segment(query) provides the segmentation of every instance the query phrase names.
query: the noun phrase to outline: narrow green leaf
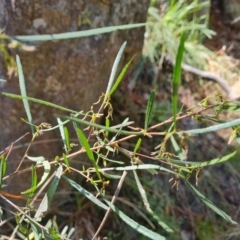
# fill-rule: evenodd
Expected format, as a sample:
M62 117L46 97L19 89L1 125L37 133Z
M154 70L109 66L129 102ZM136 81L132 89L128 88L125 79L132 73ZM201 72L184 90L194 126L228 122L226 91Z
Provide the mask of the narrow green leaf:
M37 185L37 176L36 167L34 166L32 166L32 175L31 180L32 184L31 185L31 189L34 189ZM28 207L31 201L35 191L33 191L29 193L27 203L26 202L26 207Z
M212 126L200 129L196 129L184 131L177 132L180 134L185 133L190 135L191 134L201 134L210 132L214 132L220 130L228 128L235 127L239 125L240 125L240 119L234 119L236 120L232 120L225 123L222 123Z
M240 134L237 130L236 135L236 140L239 145L240 143Z
M121 177L122 176L118 175L109 174L105 172L101 173L107 178L112 179L121 179Z
M192 169L205 167L221 163L227 161L233 157L237 152L237 151L234 152L229 154L225 156L213 159L208 161L202 162L183 161L175 160L171 160L172 163L176 163L181 165L185 165L188 166L189 170L190 168Z
M123 53L126 46L127 42L124 42L121 47L117 55L112 68L110 78L108 82L107 91L106 89L104 100L103 102L105 102L113 85L113 84L117 70L119 64Z
M72 236L75 230L76 229L72 227L68 233L67 236L68 239L71 239Z
M69 132L66 126L64 126L64 132L67 149L67 153L68 152L71 150L70 141Z
M115 149L111 147L104 144L104 141L103 143L103 147L104 145L106 149L111 152L115 153Z
M36 164L38 164L42 163L45 159L43 156L35 157L33 157L26 155L26 158L31 161L36 162Z
M143 187L140 181L136 172L137 171L133 171L135 179L135 180L137 184L138 189L143 201L145 207L148 213L150 213L155 220L157 220L158 224L167 232L173 232L173 230L157 216L152 210L150 206L149 202L147 198L146 192Z
M38 218L39 217L45 212L49 209L51 202L56 191L57 187L62 175L63 170L62 165L59 165L59 166L53 179L46 194L45 193L44 197L41 202L35 214L34 218Z
M135 56L133 56L124 67L121 71L116 81L111 89L108 94L110 96L112 95L119 85L128 69L132 62Z
M3 212L1 206L0 207L0 219L2 222Z
M173 78L173 82L172 101L172 108L174 127L176 131L176 117L177 113L178 97L178 89L181 79L182 67L182 63L184 51L184 45L186 38L186 33L183 33L181 36L180 43L177 54L176 58L176 62L174 67Z
M140 164L138 165L122 167L115 167L105 168L101 168L101 171L124 171L141 170L149 170L154 169L167 172L172 174L177 175L181 177L185 177L180 174L166 168L162 167L158 165L152 164ZM89 170L89 172L93 172L96 170Z
M74 232L75 232L75 228L72 227L68 233L67 236L68 239L73 239L71 238Z
M70 166L69 161L66 155L63 153L63 158L64 162L69 169Z
M62 110L68 112L75 114L76 114L79 112L66 108L60 106L46 101L34 98L25 96L25 97L20 95L14 94L3 92L2 93L2 94L8 97L15 98L15 99L19 99L23 100L23 99L34 102L39 104L48 106L54 108Z
M181 162L182 161L186 160L186 157L183 153L180 147L173 136L172 134L170 138L174 149L176 153L179 158L180 160L181 158Z
M123 127L131 125L133 122L129 122L129 120L128 122L129 118L126 118L122 123L111 127L111 129L118 129L117 132L117 134L113 136L109 143L111 143L115 141L116 141L118 135L122 133L122 131L121 131Z
M34 235L34 240L41 240L41 235L40 237L41 233L38 231L38 227L37 229L35 225L31 223L31 229Z
M78 124L74 121L72 121L73 126L78 139L80 146L81 149L81 140L77 132L78 126Z
M70 139L68 130L66 126L62 129L64 129L64 134L66 142L67 148L68 153L71 149L70 140Z
M68 151L66 142L67 142L65 137L65 133L63 125L63 123L60 118L57 118L57 120L59 127L60 133L64 146L65 151L67 154Z
M19 56L17 54L16 59L18 69L19 81L20 89L22 97L27 97L25 83L25 81L23 73L22 67ZM32 117L30 110L29 104L27 100L23 98L23 104L27 115L28 121L30 124L31 129L32 133L34 133L34 129L32 125L33 124Z
M57 34L41 35L18 36L11 37L19 41L26 41L30 42L35 41L42 41L55 40L70 39L74 38L87 37L91 36L96 35L113 32L113 31L129 29L134 28L143 27L147 24L143 23L138 23L134 24L130 24L117 26L112 26L94 29L87 30L74 32L62 33Z
M99 179L101 179L101 176L99 172L99 168L96 163L93 153L87 140L84 134L81 129L78 128L77 131L77 135L78 135L81 142L82 147L84 147L88 156L89 159L93 165L96 171L96 175L97 174Z
M15 219L19 229L19 231L25 235L28 233L28 229L21 223L21 219L20 214L16 214L15 217Z
M63 180L64 178L70 185L81 193L87 198L95 204L100 207L104 209L105 210L109 209L108 208L108 206L107 206L98 199L91 193L89 192L78 184L72 180L68 178L65 176L63 176Z
M94 128L106 130L110 132L126 135L143 135L143 133L142 132L126 131L118 129L116 129L116 126L113 126L109 128L106 127L98 124L86 121L73 117L66 116L62 116L62 118L67 119L74 122L82 124L87 126L94 127ZM129 122L125 124L128 125L130 125L130 122ZM119 126L118 124L117 126ZM131 123L132 125L132 122Z
M49 219L45 226L46 229L47 227L47 229L52 227L53 225L53 223L54 219Z
M40 181L36 187L32 188L29 189L23 192L20 193L22 194L28 194L35 191L37 189L42 185L47 178L50 172L51 166L49 162L47 161L43 161L42 163L44 168L44 172Z
M57 231L53 228L49 228L49 230L48 228L49 232L54 239L55 240L62 240Z
M5 157L6 156L2 155L0 165L0 189L2 189L2 180L5 175L7 166Z
M135 146L134 150L133 154L134 152L134 156L135 155L139 148L141 144L142 140L143 139L139 138Z
M229 102L222 105L218 106L214 108L216 111L220 111L224 110L229 111L239 111L240 109L240 103L239 101L235 101L233 102Z
M33 225L39 234L39 238L42 239L50 240L54 240L55 239L51 237L47 231L47 230L44 229L40 227L40 225L36 223L36 221L32 219L29 215L26 214L24 215L26 219L27 217L27 219L30 223L32 227ZM18 219L16 219L16 221L20 221L21 220L20 218L20 214L18 214L14 216L16 217L18 215ZM42 233L44 236L44 238L41 237Z
M210 208L225 220L231 223L232 224L238 224L238 223L232 220L232 218L223 211L217 207L208 199L202 194L194 187L193 186L190 182L185 179L184 180L185 182L193 192L196 196L198 196L201 201L203 202Z
M149 98L146 111L145 116L145 122L144 126L145 130L147 130L150 120L152 110L155 98L155 91L152 91Z
M64 227L61 232L62 237L63 236L66 236L68 230L68 226L67 225L65 226Z
M130 125L134 123L133 121L129 121L128 122L129 118L128 118L124 119L124 121L122 123L112 126L111 129L122 129L122 128Z
M123 161L119 161L111 159L108 158L101 154L98 154L100 158L101 158L107 161L119 164L121 164L121 165L125 163Z
M45 229L43 232L43 236L45 236L41 239L48 240L55 240L55 239L49 232L49 230L46 231Z
M110 122L109 118L106 118L105 123L106 128L109 128L110 126ZM105 134L107 138L109 135L109 131L106 131Z
M49 206L51 202L55 193L60 180L62 175L63 169L62 165L59 165L58 169L56 171L56 175L55 175L53 180L52 181L47 193L48 200L49 204Z
M149 239L156 240L165 240L166 238L155 232L141 225L132 219L130 218L126 215L110 202L105 198L104 199L105 201L109 206L112 210L114 212L127 224L135 230L145 236L149 238Z

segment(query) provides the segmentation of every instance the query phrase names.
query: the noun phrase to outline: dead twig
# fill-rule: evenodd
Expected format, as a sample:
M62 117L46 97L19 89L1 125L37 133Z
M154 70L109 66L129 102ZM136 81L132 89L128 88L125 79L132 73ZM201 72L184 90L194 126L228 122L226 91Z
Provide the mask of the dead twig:
M127 173L128 172L124 171L120 180L118 184L117 188L111 201L112 204L114 204L117 198L123 183L125 178L127 174ZM103 227L111 211L111 208L109 207L99 227L92 239L93 240L95 240L99 233Z

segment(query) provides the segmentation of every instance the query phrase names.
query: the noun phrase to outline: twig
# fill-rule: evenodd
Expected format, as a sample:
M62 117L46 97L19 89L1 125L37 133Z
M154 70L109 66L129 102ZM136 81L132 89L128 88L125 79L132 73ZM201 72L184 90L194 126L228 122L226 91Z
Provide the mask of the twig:
M13 142L12 142L10 146L6 147L3 151L0 152L0 156L6 152L10 150L8 149L12 149L12 146L16 143L22 139L27 135L29 134L29 132L25 134Z
M136 212L150 225L152 229L156 229L156 228L149 218L145 215L141 209L142 208L137 207L136 204L132 203L126 199L122 197L117 197L117 200L131 207ZM111 197L109 196L105 196L109 198Z
M195 112L191 112L186 114L182 116L177 117L177 120L180 120L188 117L192 117L192 116L200 114L200 113L210 109L214 107L219 106L219 104L215 104L215 105L210 106L203 109L198 110L200 111ZM171 123L173 121L173 117L169 118L169 119L155 125L147 129L147 133L149 133L149 131L159 127L168 123Z
M25 216L27 218L37 226L41 229L46 231L48 230L47 228L42 226L37 222L29 216L16 205L10 201L2 195L0 193L0 197L10 204L13 207L18 210L18 212ZM10 238L10 239L14 239L14 237L18 228L18 225L17 225L12 234Z
M177 120L179 120L196 115L207 110L219 105L220 104L216 104L211 106L210 106L193 113L192 113L177 117ZM2 179L3 181L7 181L5 180L8 179L15 176L15 175L19 175L30 171L33 169L30 167L20 170L17 172L16 172L9 174ZM136 135L129 135L129 136L122 138L108 144L106 145L109 146L113 146L120 143L132 138L136 137ZM149 128L148 128L147 132L148 132L159 127L168 123L170 123L174 120L171 118L170 119L155 125ZM67 155L68 159L77 156L86 152L86 150L80 150L71 154ZM55 160L51 161L50 164L53 165L57 163L59 161L63 161L63 157L57 161ZM96 147L92 147L91 150L93 151L104 147L102 146L98 146ZM37 165L36 168L42 168L42 165ZM75 171L76 171L75 169L71 168L69 168ZM79 170L78 172L80 172Z
M33 139L32 139L27 148L18 166L16 170L15 169L15 173L16 171L17 173L20 168L24 160L28 153L28 151L30 148L33 141Z
M128 172L124 171L120 180L118 184L117 188L111 201L112 204L114 204L117 198L123 183L125 178L127 174L127 173ZM93 240L95 240L97 236L103 227L111 211L111 208L109 207L99 227L92 239Z

